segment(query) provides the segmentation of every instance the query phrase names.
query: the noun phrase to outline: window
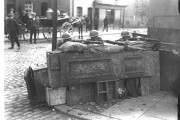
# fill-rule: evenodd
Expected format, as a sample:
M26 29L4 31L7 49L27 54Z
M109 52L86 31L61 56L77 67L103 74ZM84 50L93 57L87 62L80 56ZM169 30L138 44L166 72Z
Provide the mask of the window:
M82 7L77 7L77 17L81 17L82 15Z
M25 6L25 11L29 13L33 12L33 3L32 2L30 3L26 3Z

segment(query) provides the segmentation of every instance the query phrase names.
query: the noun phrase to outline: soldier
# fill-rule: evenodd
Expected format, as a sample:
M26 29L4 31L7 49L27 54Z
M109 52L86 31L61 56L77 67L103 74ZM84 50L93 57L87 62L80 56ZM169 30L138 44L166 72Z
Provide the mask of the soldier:
M14 18L13 20L14 14L9 14L8 17L9 15L8 23L7 21L7 26L9 31L9 35L11 43L11 47L8 49L13 49L14 47L14 40L17 44L18 48L19 51L20 47L20 43L19 43L17 35L18 33L19 26L16 20Z
M130 38L130 33L127 31L122 31L121 34L121 38L119 40L125 41Z
M91 30L91 21L89 16L85 18L86 24L86 32L89 30Z
M99 34L100 33L96 30L92 30L91 32L90 30L90 35L88 35L92 38L88 41L98 42L103 43L103 39L102 41L101 37L98 36Z
M60 46L68 41L72 41L72 35L71 37L68 33L64 33L63 35L62 33L62 40L59 40L57 43L57 48L60 47Z
M30 44L32 44L32 36L34 33L34 43L36 43L36 35L39 28L39 22L36 16L36 13L34 12L31 13L32 16L33 17L29 19L29 23L30 35Z

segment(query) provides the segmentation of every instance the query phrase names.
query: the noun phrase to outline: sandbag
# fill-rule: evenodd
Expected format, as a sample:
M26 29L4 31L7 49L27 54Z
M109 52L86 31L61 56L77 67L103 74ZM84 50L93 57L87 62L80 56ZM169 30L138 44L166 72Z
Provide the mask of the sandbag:
M75 42L69 42L69 41L61 45L58 49L63 52L80 52L86 49L87 49L87 45L81 43Z
M88 47L89 51L89 52L94 53L113 53L120 52L124 50L124 46L112 45L113 44L104 43L104 45L98 46Z

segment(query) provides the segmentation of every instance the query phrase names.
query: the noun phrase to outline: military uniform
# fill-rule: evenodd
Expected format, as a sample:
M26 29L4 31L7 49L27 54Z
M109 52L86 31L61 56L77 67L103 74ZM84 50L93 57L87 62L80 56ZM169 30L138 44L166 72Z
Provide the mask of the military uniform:
M103 39L102 41L101 37L97 36L99 35L99 32L97 30L93 30L89 33L91 34L89 36L92 38L88 41L92 41L101 42L103 43Z

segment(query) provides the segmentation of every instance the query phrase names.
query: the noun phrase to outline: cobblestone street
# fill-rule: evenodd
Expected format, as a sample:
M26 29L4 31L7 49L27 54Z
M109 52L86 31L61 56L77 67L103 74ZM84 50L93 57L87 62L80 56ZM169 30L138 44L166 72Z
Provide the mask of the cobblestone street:
M65 120L77 120L76 118L70 117L63 114L59 113L51 107L48 107L48 106L44 104L36 105L31 106L28 97L27 90L24 78L24 72L27 67L36 64L44 64L46 61L46 53L47 51L51 51L51 43L43 42L39 42L36 44L29 44L29 42L21 42L21 48L19 52L16 51L16 46L15 44L15 49L9 50L8 47L10 47L10 42L5 42L4 45L4 84L5 112L5 118L8 120L13 120L17 119L26 120L26 119L31 120L45 120L43 119L50 120L58 120L56 119Z

